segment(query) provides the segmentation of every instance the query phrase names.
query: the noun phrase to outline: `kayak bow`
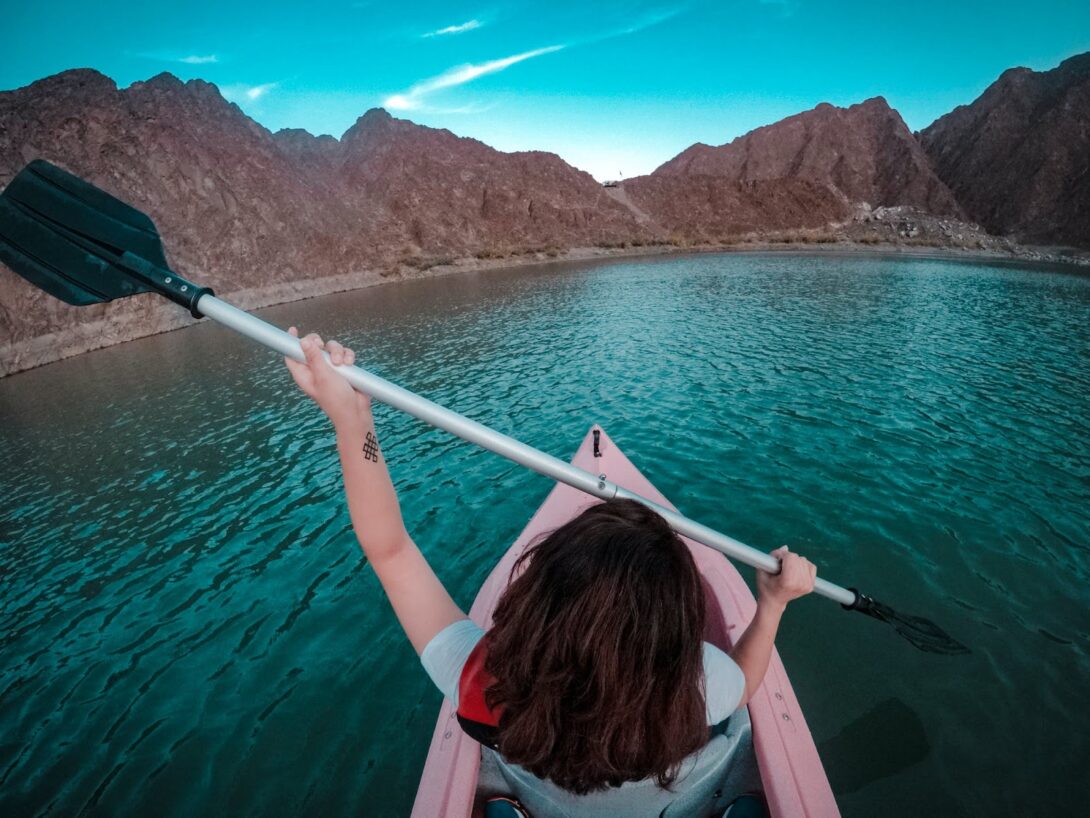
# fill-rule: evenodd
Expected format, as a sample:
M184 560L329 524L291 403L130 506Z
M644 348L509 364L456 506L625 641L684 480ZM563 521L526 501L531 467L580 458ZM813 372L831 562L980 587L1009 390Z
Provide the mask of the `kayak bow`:
M773 818L827 818L840 815L827 776L777 650L773 651L766 678L747 704L752 730L752 751L760 776L761 784ZM481 767L481 746L460 730L451 702L444 699L421 778L412 814L413 818L470 818L474 813ZM704 579L708 613L705 639L727 652L756 612L756 601L740 574L724 556L684 538ZM558 483L484 582L471 608L470 617L484 629L490 626L493 611L506 586L514 562L534 538L565 523L595 500L568 486ZM673 507L597 425L584 438L571 464L579 468L606 474L610 480L668 509Z

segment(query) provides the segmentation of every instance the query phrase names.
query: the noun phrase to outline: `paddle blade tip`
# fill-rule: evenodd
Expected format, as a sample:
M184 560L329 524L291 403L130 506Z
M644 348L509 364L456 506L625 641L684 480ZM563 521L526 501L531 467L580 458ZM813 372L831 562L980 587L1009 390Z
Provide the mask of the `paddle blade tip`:
M851 605L844 605L845 609L858 611L892 626L899 635L915 647L923 652L945 655L966 655L972 652L968 646L956 639L935 623L923 617L900 613L889 606L861 593L855 589L851 589L856 593L856 601Z

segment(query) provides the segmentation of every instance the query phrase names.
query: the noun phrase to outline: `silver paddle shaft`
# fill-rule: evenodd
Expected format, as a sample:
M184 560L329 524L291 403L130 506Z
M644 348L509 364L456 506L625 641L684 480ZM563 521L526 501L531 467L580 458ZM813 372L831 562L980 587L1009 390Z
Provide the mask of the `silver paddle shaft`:
M675 531L750 566L774 573L780 569L778 559L634 493L607 480L487 427L358 367L341 365L334 367L355 389L427 423L486 449L545 476L602 499L627 498L641 502L663 516ZM195 305L200 313L285 356L304 363L305 357L298 338L211 295L203 295ZM844 605L850 605L856 601L855 592L819 578L815 585L815 592Z

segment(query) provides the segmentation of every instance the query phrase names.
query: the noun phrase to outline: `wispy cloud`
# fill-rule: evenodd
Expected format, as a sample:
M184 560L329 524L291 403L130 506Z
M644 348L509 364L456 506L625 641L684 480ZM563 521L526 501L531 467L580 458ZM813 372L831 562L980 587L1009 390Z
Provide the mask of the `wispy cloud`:
M679 5L650 10L638 16L623 27L607 31L599 35L524 52L507 57L476 64L467 64L454 67L434 77L420 81L403 92L388 96L382 104L390 110L406 111L426 109L438 113L476 113L486 109L471 105L453 108L436 108L426 104L427 97L437 91L466 84L484 75L500 72L518 63L564 49L593 44L606 40L633 34L663 23L686 11L687 6ZM459 25L451 26L421 35L427 37L456 34L475 29L483 25L479 20L475 19Z
M180 54L176 52L142 52L134 55L139 58L164 62L178 63L192 65L201 65L219 63L220 61L219 56L215 54Z
M257 102L279 86L279 82L272 82L258 85L234 84L221 87L220 91L224 98L232 102L239 103L244 101Z
M594 35L569 43L573 47L583 45L593 45L604 41L637 33L666 22L687 10L687 6L683 6L655 9L638 16L626 25L619 28L609 29L601 33Z
M483 25L478 19L472 19L461 24L449 26L429 32L420 35L425 38L448 35L459 34L474 30L479 28Z
M248 88L245 93L250 100L256 100L262 98L270 91L275 89L279 84L274 82L255 86Z
M449 69L441 74L417 83L403 93L391 95L384 102L385 107L396 110L414 110L423 107L426 97L436 91L466 84L483 76L499 72L521 62L561 50L566 45L554 45L478 64L467 64Z
M618 36L636 33L660 24L669 20L675 17L685 10L685 6L680 6L672 8L653 10L635 20L631 25L618 31L614 36Z

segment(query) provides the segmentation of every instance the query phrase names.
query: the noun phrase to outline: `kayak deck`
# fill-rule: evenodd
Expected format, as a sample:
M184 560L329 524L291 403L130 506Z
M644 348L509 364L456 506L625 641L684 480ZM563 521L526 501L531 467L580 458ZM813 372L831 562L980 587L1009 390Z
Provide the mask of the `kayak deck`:
M748 703L754 752L772 818L825 818L839 814L824 768L778 653L775 649L764 682ZM443 701L411 815L415 818L471 818L480 772L480 745L461 731L449 699ZM705 582L707 598L707 622L705 640L728 652L755 613L756 601L739 573L722 554L685 538ZM514 562L533 539L541 533L554 529L599 500L559 482L481 586L470 612L470 618L486 630L491 624L493 611L506 586ZM674 508L597 425L587 433L571 463L594 474L605 474L612 482L666 507ZM599 431L599 458L594 453L594 431Z

